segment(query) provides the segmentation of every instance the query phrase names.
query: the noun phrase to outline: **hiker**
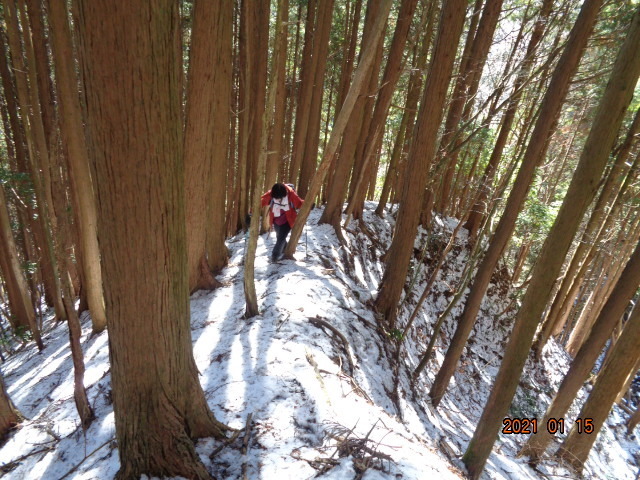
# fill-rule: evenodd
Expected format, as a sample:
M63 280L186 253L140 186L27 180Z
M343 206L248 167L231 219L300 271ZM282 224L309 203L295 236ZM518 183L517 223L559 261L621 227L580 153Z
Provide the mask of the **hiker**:
M263 207L269 205L270 224L274 227L276 234L276 243L272 252L272 261L276 261L280 259L287 245L286 239L294 224L297 216L296 210L302 206L303 202L295 191L292 185L280 183L275 183L270 191L263 194L261 198L261 204Z

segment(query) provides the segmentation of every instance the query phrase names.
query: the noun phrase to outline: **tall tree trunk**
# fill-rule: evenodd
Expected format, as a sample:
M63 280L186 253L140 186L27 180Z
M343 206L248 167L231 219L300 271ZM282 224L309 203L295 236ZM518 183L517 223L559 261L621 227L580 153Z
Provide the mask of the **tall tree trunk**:
M97 333L105 329L107 324L104 306L99 246L97 236L97 222L94 192L89 164L88 151L84 130L81 105L77 90L78 83L75 72L72 40L65 3L48 0L49 21L51 26L52 48L55 61L56 76L59 99L59 114L61 135L67 150L69 173L74 209L77 213L78 229L80 240L83 271L83 286L86 290L92 321L93 331Z
M214 252L223 258L215 259L219 269L225 263L224 228L225 190L223 182L214 182L213 172L224 171L226 163L229 118L228 109L231 80L231 17L233 5L230 0L223 2L211 2L204 0L194 2L193 25L189 66L184 144L187 248L189 279L189 290L212 289L219 285L212 273L207 254L207 230L220 244ZM207 229L212 219L217 223Z
M565 335L565 348L573 357L583 343L586 336L590 331L601 310L611 294L614 286L622 273L624 265L629 257L634 246L640 237L640 222L636 217L635 226L627 229L623 223L617 241L612 243L616 246L617 255L612 255L607 252L602 253L605 258L601 267L595 270L594 274L599 274L599 278L593 286L590 302L585 302L584 308L580 314L573 329Z
M47 214L48 229L51 239L52 258L55 258L55 251L54 238L56 230L57 222L53 209L50 152L49 142L53 132L54 115L52 111L46 112L45 108L42 103L38 79L40 65L37 64L34 44L34 40L26 13L24 0L19 0L17 4L21 27L20 32L25 55L25 64L28 81L28 88L30 107L29 111L34 143L37 154L32 158L41 177L38 181L41 182L42 197L45 202L45 210ZM54 259L53 264L55 275L55 281L58 298L60 289L58 277L57 266ZM45 128L45 120L48 116L52 132L48 132ZM48 65L45 61L43 76L48 77L49 73Z
M62 300L66 311L69 334L70 347L74 373L74 399L82 427L85 432L95 417L89 402L84 385L84 378L85 368L81 343L82 330L78 315L75 309L75 294L70 273L74 269L70 254L70 229L71 221L67 199L64 174L62 166L63 158L58 152L52 151L52 189L53 203L52 207L55 211L58 221L56 249L56 260L60 269L61 279ZM57 143L54 149L58 149Z
M411 174L406 176L393 240L385 262L385 271L376 300L375 307L383 316L386 321L384 328L394 328L397 307L405 282L410 260L413 250L413 244L419 222L427 175L436 149L436 141L445 105L446 95L453 69L453 65L464 21L467 1L458 0L446 0L443 6L438 33L429 73L415 127L407 167Z
M227 237L237 234L239 223L240 184L241 136L240 119L243 114L240 103L241 72L240 63L241 58L240 51L240 40L239 29L240 6L235 2L233 11L232 32L233 45L232 50L232 77L231 96L229 104L231 115L231 121L229 139L229 152L227 166L227 202L226 225Z
M246 225L246 216L249 212L248 195L250 170L249 153L249 133L252 123L252 86L253 64L250 52L252 42L248 36L253 29L249 24L251 20L248 12L251 2L241 1L239 8L239 18L237 31L238 39L238 106L237 110L238 118L238 124L237 145L238 151L236 189L234 207L237 223L240 228L245 229Z
M219 15L215 17L218 22L215 31L215 51L212 88L216 93L213 104L214 114L212 126L213 134L211 154L209 160L211 164L211 172L226 172L228 162L233 161L233 156L228 160L231 150L229 144L231 129L231 117L230 113L231 91L233 79L232 70L232 51L233 39L232 34L233 12L233 3L228 0L220 3ZM215 181L217 177L213 175L210 178L210 202L207 208L206 254L209 267L213 273L219 272L227 263L229 253L225 243L225 207L230 206L230 199L225 203L226 194L224 185L219 181ZM233 183L228 179L229 184Z
M335 159L330 191L327 202L319 223L328 223L332 225L341 240L342 235L340 222L350 174L353 168L358 136L359 137L364 116L364 112L367 96L361 94L356 101L349 121L345 129L339 151ZM373 0L368 3L362 40L362 45L368 45L372 40L374 31L373 27L376 21L380 4L377 0ZM367 73L367 85L365 89L372 85L372 73L371 68ZM380 47L379 42L376 46L376 56ZM362 61L362 52L359 60ZM377 78L373 81L377 83Z
M362 0L356 0L353 8L353 12L345 26L345 35L343 47L343 57L341 65L340 75L336 95L336 106L334 112L334 125L349 88L355 62L355 50L356 50L362 7ZM325 203L325 209L320 223L338 223L341 218L341 214L335 212L341 212L342 208L342 203L337 207L330 207L328 202L332 201L337 204L339 200L325 194L328 198L322 202ZM347 166L342 165L337 161L344 156L339 151L332 161L331 166L327 174L325 192L330 192L334 191L333 182L336 175L337 168L350 169L351 165ZM363 35L363 42L369 33L369 24L365 15L365 21ZM355 125L348 125L344 136L348 136L348 132L350 128L355 128ZM331 214L331 222L327 221L328 215L327 208ZM358 101L353 109L358 111ZM342 202L345 194L343 193L340 202ZM350 170L347 170L347 176Z
M313 85L316 59L312 56L316 22L317 0L309 0L307 3L307 11L301 69L300 86L297 99L294 134L290 165L288 177L290 181L296 182L299 177L307 134L309 117L309 111L312 99L313 91Z
M38 0L26 0L26 3L35 58L36 73L42 116L43 127L47 144L48 150L53 150L53 146L57 138L55 112L53 85L51 79L51 71L47 50L47 41L43 19L43 11L41 2Z
M465 104L471 102L477 91L479 81L492 41L498 19L502 9L503 0L487 0L484 6L483 11L464 70L461 69L458 81L462 85L458 95L453 97L448 119L452 128L448 133L448 141L453 140L455 134L459 138L459 125ZM456 140L452 146L444 142L441 147L441 155L446 159L447 167L442 178L439 196L436 203L436 210L443 212L449 201L451 184L455 170L459 149L457 144L460 140Z
M332 21L334 0L323 0L318 7L318 15L316 30L314 36L313 52L314 62L312 97L309 109L309 115L300 174L297 188L298 194L302 197L306 197L310 180L316 167L320 134L320 127L322 100L324 91L324 83L329 42L329 37Z
M577 417L581 422L576 421L557 453L558 457L571 464L580 472L585 462L601 428L615 401L617 394L622 387L628 375L635 372L636 364L640 358L640 308L636 307L630 317L620 337L616 343L611 357L599 374L596 382L586 401ZM591 421L591 430L583 430L587 427L586 418Z
M288 76L287 85L289 94L285 124L284 143L285 160L279 170L279 177L282 181L286 178L290 179L292 178L289 174L291 166L291 160L292 136L294 132L294 113L296 109L299 95L298 80L297 74L300 61L300 43L302 19L302 2L299 2L297 12L296 33L292 58L290 72Z
M545 425L550 418L560 418L565 415L579 390L589 375L595 362L600 354L614 327L622 316L630 301L640 285L640 241L617 282L613 291L595 322L592 330L576 355L562 381L561 385L544 415L541 425ZM531 436L521 450L519 455L527 455L536 462L542 455L554 437L543 428L537 435Z
M243 282L245 295L246 307L245 318L250 318L259 314L255 284L254 272L255 258L260 223L258 217L256 220L251 222L249 230L249 236L246 240L244 263ZM269 129L268 127L272 120L272 114L275 103L277 86L275 82L275 75L272 75L269 86L269 90L266 107L262 114L262 133L260 155L258 159L257 170L258 178L261 179L264 177L268 152L268 143ZM259 212L261 207L261 195L263 183L259 180L254 186L252 211Z
M375 102L376 94L380 89L379 85L380 71L382 64L382 55L384 52L384 39L386 32L386 25L385 30L382 34L382 37L378 43L378 50L371 70L369 82L360 114L362 117L359 123L356 131L357 135L354 138L356 146L355 153L353 157L353 170L349 184L349 193L347 197L349 204L346 209L347 217L351 216L354 206L353 200L356 193L356 188L360 179L362 184L366 175L364 153L366 146L367 136L371 123ZM377 151L377 145L372 145L372 152ZM375 8L372 15L376 15ZM366 186L362 189L366 193ZM367 16L369 13L369 8L367 8Z
M14 320L11 326L15 328L21 327L30 328L40 351L44 348L40 335L39 329L35 320L35 310L30 298L26 279L21 267L11 227L4 191L4 187L0 185L0 254L3 258L1 266L3 275L6 281L9 303Z
M222 439L224 427L216 421L209 409L199 382L193 356L190 330L185 223L183 145L181 117L179 29L178 4L170 0L118 3L102 0L78 0L79 20L89 128L94 148L97 192L98 228L102 257L106 310L109 323L109 343L116 431L120 457L119 479L137 478L143 474L159 476L211 477L197 456L191 439L211 435Z
M252 63L252 73L249 87L252 91L250 109L251 126L248 135L248 159L250 170L250 180L247 187L248 205L251 205L253 191L261 191L264 183L264 173L260 176L257 171L257 166L261 152L261 145L263 122L262 114L265 108L266 94L269 34L270 0L253 0L246 3L252 20L247 25L250 29L248 35L250 41L249 50L249 59Z
M5 50L4 31L0 25L0 72L7 112L10 128L5 128L5 134L9 156L13 148L15 155L15 171L28 174L27 157L24 134L18 114L17 95L15 86L10 73ZM37 304L39 299L35 298L40 294L37 287L44 275L38 273L45 270L47 265L46 261L40 262L38 247L46 243L37 239L43 238L40 219L35 218L34 209L29 201L24 210L18 208L18 214L21 220L23 235L25 239L25 250L28 260L38 265L38 269L29 279L32 294L33 304ZM32 234L36 242L31 243L27 233L27 228ZM14 143L9 142L11 137Z
M43 282L47 298L54 307L56 315L61 320L65 318L65 312L60 294L59 282L53 247L53 241L50 228L53 217L48 213L51 204L50 185L44 185L49 177L48 154L40 107L37 84L35 77L34 65L27 66L24 60L20 39L17 14L15 4L7 0L3 0L5 18L13 68L15 75L17 96L25 132L25 137L28 149L28 168L34 187L37 200L38 222L38 234L39 247L42 252L41 265L43 273ZM30 39L26 26L23 30L25 45L29 58L31 58ZM29 75L29 83L26 82Z
M388 58L377 99L364 144L361 161L362 165L359 174L356 178L354 190L350 208L354 213L354 218L359 218L362 211L367 186L369 182L364 182L368 171L372 170L369 166L370 160L381 140L384 132L384 125L386 121L394 92L404 66L403 54L409 31L417 5L417 0L402 0L395 31L389 51Z
M269 147L265 175L264 190L269 189L278 179L278 167L285 161L284 157L287 150L284 144L284 131L286 115L286 70L288 35L288 20L289 0L279 0L278 5L276 23L276 35L274 53L274 79L276 83L275 102L273 117L269 138ZM265 213L263 217L262 230L266 232L269 228L269 217Z
M640 126L640 110L638 110L612 168L602 189L583 234L565 274L563 281L550 308L538 342L537 350L539 355L551 333L559 333L577 292L586 268L596 252L595 246L600 235L608 230L605 225L609 223L616 217L617 207L611 207L607 212L606 207L615 201L619 205L623 204L621 200L628 183L624 181L624 174L628 173L627 159L635 136Z
M541 106L540 111L504 211L485 255L478 269L463 311L441 367L433 383L429 394L434 405L437 406L445 392L466 344L496 265L512 235L518 215L527 196L536 168L545 156L549 137L553 132L557 123L561 107L569 87L571 78L576 70L603 0L588 0L584 4L550 82ZM475 475L479 475L486 460L485 456L475 467Z
M436 16L436 7L435 2L430 2L429 6L426 32L421 45L413 48L418 49L417 58L410 75L407 97L398 134L381 194L380 201L376 210L377 215L382 216L394 185L401 180L401 166L404 162L403 155L411 137L422 85L422 75L425 68Z
M7 111L11 128L11 136L14 142L13 145L15 153L16 167L19 172L27 172L27 153L25 149L25 140L18 113L17 96L16 87L11 76L10 69L7 58L5 35L4 29L0 25L0 74L2 81L4 95L3 97L6 102ZM4 136L9 137L6 132Z
M376 19L372 27L370 40L362 46L362 54L351 85L331 132L331 136L323 153L323 157L311 181L307 197L314 198L319 192L325 176L338 147L341 138L349 121L357 99L363 90L366 83L369 79L369 74L384 27L389 15L392 0L382 0ZM289 241L285 250L285 257L292 258L296 248L313 203L309 201L303 204L291 233Z
M370 74L370 81L362 103L361 118L357 125L356 135L354 136L355 146L355 153L353 157L353 169L349 186L347 199L349 203L345 212L348 219L351 215L355 206L353 202L357 184L359 179L364 179L365 171L364 154L367 136L371 122L375 103L376 94L379 90L379 80L382 63L384 48L384 39L386 31L386 26L379 43L375 59ZM373 15L376 15L376 10L373 8ZM374 152L376 149L376 145L372 146ZM369 7L366 14L369 15ZM377 5L377 2L370 2Z
M634 88L640 74L640 56L635 54L640 47L640 9L634 16L629 32L615 62L611 76L600 103L576 170L561 208L542 249L532 274L532 278L515 321L514 328L507 345L502 363L490 395L473 437L464 455L463 459L473 478L478 478L487 459L517 387L540 318L574 236L585 211L595 195L613 145L627 108L632 98ZM576 24L581 24L589 11L589 1L585 3ZM589 17L595 19L600 3L594 2L595 11Z
M524 59L513 87L513 92L501 121L498 135L487 166L480 182L481 195L476 203L471 209L471 213L465 225L470 234L470 238L475 238L484 218L488 196L488 191L495 175L515 119L515 115L522 96L522 88L528 76L535 59L535 54L544 32L553 4L553 0L544 0L531 35Z

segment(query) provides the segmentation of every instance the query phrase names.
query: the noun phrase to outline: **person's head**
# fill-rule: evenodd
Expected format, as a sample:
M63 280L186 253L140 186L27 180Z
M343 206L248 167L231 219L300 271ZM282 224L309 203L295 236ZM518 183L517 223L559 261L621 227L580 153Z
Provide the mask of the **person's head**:
M277 184L274 184L271 190L271 197L274 199L280 199L284 198L287 194L287 190L284 184L280 183L275 183Z

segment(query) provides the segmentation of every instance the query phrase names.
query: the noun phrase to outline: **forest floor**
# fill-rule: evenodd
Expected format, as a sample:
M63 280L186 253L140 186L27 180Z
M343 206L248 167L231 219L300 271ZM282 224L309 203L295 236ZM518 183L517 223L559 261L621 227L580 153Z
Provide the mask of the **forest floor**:
M474 430L498 367L517 304L499 277L490 288L463 359L437 411L429 404L427 392L440 364L465 298L454 308L437 339L434 356L413 388L409 379L431 335L432 325L451 299L468 256L462 231L404 345L403 363L395 370L393 360L396 342L378 329L370 305L384 269L379 257L389 243L393 216L381 221L368 207L364 215L367 231L352 223L345 235L349 246L341 247L331 226L317 224L321 209L313 210L297 251L297 261L268 262L275 235L259 238L256 266L256 283L261 315L244 320L243 267L244 235L229 240L230 264L218 278L225 285L213 292L199 292L191 297L191 317L194 354L208 402L217 418L235 429L244 429L228 446L208 438L197 442L197 450L210 472L218 479L397 479L410 480L466 478L460 458ZM86 366L85 384L97 418L85 434L80 427L73 400L73 376L66 325L45 322L45 351L40 355L31 343L16 349L2 366L8 392L26 419L0 447L0 476L9 479L112 479L119 468L110 385L107 332L91 338L89 319L84 316L82 337ZM615 407L599 436L582 475L588 479L635 479L639 471L640 441L625 434L626 413ZM540 417L568 366L569 357L554 343L545 349L541 363L529 362L511 411L512 417ZM514 455L527 436L500 434L483 474L482 479L576 479L576 474L549 456L535 469ZM437 220L435 231L418 235L413 270L417 278L399 315L402 326L421 292L438 249L447 242L455 222ZM576 401L567 417L567 430L579 409ZM420 250L428 238L425 261L419 262Z

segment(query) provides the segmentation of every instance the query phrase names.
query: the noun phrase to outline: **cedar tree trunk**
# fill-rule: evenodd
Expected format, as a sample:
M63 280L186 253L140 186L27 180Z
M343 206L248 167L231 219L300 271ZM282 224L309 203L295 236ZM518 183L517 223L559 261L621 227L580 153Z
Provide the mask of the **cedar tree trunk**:
M420 218L424 190L430 165L435 154L437 135L443 115L448 87L452 73L454 61L465 17L466 0L446 0L442 11L438 34L427 80L413 136L407 167L412 174L405 177L393 241L387 254L385 270L376 301L376 308L383 316L386 321L385 327L392 329L395 323L396 309L404 287L408 269L413 250L413 244Z
M94 332L99 332L105 329L107 323L105 315L99 247L97 237L97 222L94 192L89 164L88 151L83 122L81 105L77 90L77 81L73 59L73 48L66 6L64 2L48 0L49 18L59 101L60 130L67 152L71 188L78 219L78 229L80 238L83 270L83 286L86 290Z
M88 123L94 148L97 192L98 230L102 256L106 310L109 323L109 343L116 431L121 466L117 479L134 479L143 474L158 476L183 476L189 478L210 478L194 449L192 438L207 436L223 437L223 426L216 421L208 407L198 379L192 348L190 328L185 224L183 146L181 115L179 28L178 4L170 0L135 1L115 3L107 0L79 0L79 28L83 57Z

